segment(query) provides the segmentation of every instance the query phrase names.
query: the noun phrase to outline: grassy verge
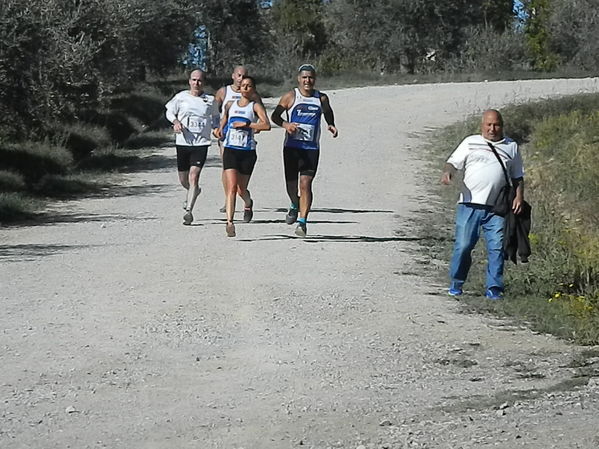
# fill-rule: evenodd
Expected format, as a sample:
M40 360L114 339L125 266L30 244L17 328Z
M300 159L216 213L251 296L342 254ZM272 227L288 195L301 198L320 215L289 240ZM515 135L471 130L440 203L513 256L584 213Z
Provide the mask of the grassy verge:
M599 195L599 94L588 94L505 108L503 112L506 123L506 133L520 142L526 169L526 197L533 207L533 228L530 236L533 254L528 264L506 263L506 300L499 302L488 302L478 294L465 295L463 301L468 310L489 311L527 323L535 330L554 334L584 344L599 344L599 211L597 199ZM449 260L451 249L456 190L439 188L443 212L436 215L436 222L422 223L421 228L433 244L427 246L430 258ZM478 132L479 117L474 117L470 121L449 127L436 136L430 150L433 164L439 172L447 156L465 135ZM486 261L483 245L479 244L473 253L474 261L467 286L469 291L483 292ZM440 273L445 284L447 273Z

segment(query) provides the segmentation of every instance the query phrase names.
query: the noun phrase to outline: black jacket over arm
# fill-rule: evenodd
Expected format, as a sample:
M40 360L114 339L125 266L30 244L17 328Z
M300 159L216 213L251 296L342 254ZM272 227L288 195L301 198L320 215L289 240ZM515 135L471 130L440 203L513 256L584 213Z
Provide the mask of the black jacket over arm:
M526 263L531 253L530 243L528 238L531 227L531 207L525 200L522 205L522 209L520 213L516 215L511 211L505 216L504 229L504 234L503 247L505 260L510 260L514 263L517 263L517 256L520 257L521 262Z

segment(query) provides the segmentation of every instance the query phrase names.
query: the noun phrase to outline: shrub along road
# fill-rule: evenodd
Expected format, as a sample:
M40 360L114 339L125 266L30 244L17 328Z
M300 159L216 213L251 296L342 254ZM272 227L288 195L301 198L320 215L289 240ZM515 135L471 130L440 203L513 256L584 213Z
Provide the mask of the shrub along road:
M322 136L323 151L306 241L297 238L283 220L288 201L284 192L281 156L282 129L258 135L259 160L250 187L257 206L252 224L238 223L236 239L225 237L217 147L211 148L193 226L181 226L183 191L177 185L172 146L153 150L156 169L128 174L125 184L108 195L56 204L52 221L1 230L0 397L0 446L4 448L215 448L276 449L294 447L390 448L418 447L589 448L599 444L596 418L599 411L598 353L488 317L462 313L459 304L447 298L433 275L446 267L423 263L411 217L424 209L433 211L437 203L431 192L440 172L427 170L424 149L427 131L461 120L480 109L541 97L597 90L597 79L371 87L330 92L341 137Z

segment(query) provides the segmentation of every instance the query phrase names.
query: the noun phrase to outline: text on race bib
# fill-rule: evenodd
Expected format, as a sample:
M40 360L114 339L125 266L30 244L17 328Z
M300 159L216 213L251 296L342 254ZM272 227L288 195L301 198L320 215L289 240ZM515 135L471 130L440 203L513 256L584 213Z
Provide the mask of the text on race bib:
M250 137L250 133L249 130L240 128L230 128L228 136L227 135L228 144L233 146L244 147L248 146Z
M297 127L296 131L293 136L296 140L305 141L313 141L315 133L315 126L307 124L303 124L299 123Z

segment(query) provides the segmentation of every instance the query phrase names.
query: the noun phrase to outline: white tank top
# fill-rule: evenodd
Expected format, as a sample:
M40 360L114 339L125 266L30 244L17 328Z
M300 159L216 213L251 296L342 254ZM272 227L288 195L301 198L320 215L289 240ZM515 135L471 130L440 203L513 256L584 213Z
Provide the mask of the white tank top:
M225 85L225 94L222 105L221 114L221 119L224 114L225 106L228 102L235 101L241 98L241 94L240 92L236 92L232 89L231 85L227 85L226 87Z

